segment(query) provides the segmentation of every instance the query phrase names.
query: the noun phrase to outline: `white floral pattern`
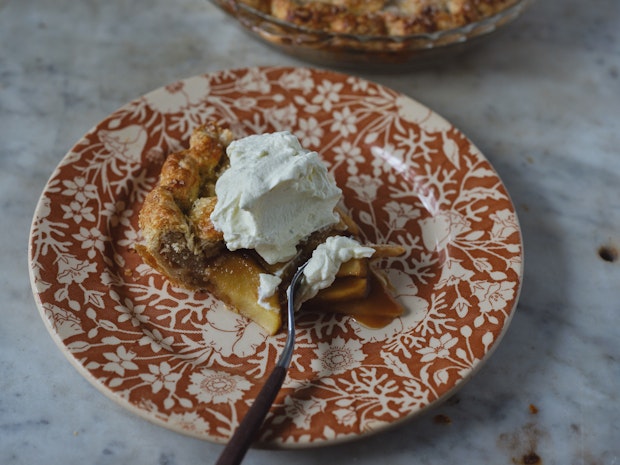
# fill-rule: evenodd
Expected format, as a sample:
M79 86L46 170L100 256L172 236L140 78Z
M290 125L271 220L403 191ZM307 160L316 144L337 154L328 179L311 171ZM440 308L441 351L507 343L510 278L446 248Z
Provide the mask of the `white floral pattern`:
M132 247L141 238L136 217L146 193L155 183L165 154L185 145L193 128L210 117L225 121L238 136L278 130L293 130L308 148L319 151L343 190L345 203L369 241L403 244L408 254L382 263L408 312L384 328L370 331L344 315L301 314L294 356L289 373L263 429L261 441L286 446L328 442L375 431L415 414L454 390L488 354L504 332L514 310L521 283L522 249L518 222L506 190L487 161L463 134L424 106L392 90L358 78L325 71L290 68L252 68L213 73L174 83L127 104L95 127L67 155L45 187L33 223L29 250L33 292L51 334L97 386L146 418L178 431L222 443L228 439L260 388L283 347L285 334L267 338L257 326L229 311L209 295L176 288L140 260Z
M189 393L195 395L198 400L207 404L234 403L243 398L244 392L250 389L252 384L243 377L238 375L234 375L226 372L205 369L200 372L191 374L190 379L191 382L188 388Z

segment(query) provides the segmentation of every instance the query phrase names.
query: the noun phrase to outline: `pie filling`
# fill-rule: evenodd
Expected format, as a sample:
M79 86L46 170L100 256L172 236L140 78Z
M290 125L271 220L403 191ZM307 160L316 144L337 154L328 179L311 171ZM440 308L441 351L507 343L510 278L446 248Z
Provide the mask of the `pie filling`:
M275 263L270 263L254 249L248 248L229 249L222 233L213 223L211 216L218 202L215 192L218 179L231 165L226 150L233 140L232 133L215 122L209 122L193 130L189 148L169 155L163 165L158 183L146 197L139 216L139 223L144 239L143 243L136 244L136 249L146 263L167 277L173 284L192 290L205 290L223 302L231 309L259 324L270 334L276 334L281 328L283 311L286 307L286 291L295 271L312 256L313 252L331 236L344 236L359 241L359 230L351 218L337 205L334 210L339 220L335 223L312 232L298 243L294 257ZM403 313L403 307L392 297L387 279L371 262L382 257L404 254L403 247L386 245L371 246L375 250L371 257L351 258L340 264L330 285L322 289L303 304L302 309L348 314L367 327L382 327ZM275 277L277 285L274 292L265 294L262 289L265 276Z

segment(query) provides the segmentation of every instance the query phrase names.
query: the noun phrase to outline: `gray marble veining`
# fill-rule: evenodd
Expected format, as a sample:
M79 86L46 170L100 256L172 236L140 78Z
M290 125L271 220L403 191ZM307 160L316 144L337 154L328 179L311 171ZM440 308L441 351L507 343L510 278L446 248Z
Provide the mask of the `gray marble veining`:
M409 95L443 115L472 139L499 172L515 203L523 230L526 272L518 310L502 343L482 370L453 397L421 417L363 441L317 449L280 451L250 450L246 464L325 463L451 464L456 463L513 464L527 463L585 465L620 463L620 343L616 332L620 324L620 259L608 256L620 251L620 5L617 1L547 0L534 3L518 21L469 53L438 66L402 74L357 73ZM0 284L3 298L0 329L0 463L8 465L37 464L193 464L214 462L222 447L183 436L141 420L98 392L69 364L46 331L32 298L28 275L27 248L29 225L42 187L63 156L88 129L129 100L178 79L215 70L260 65L306 65L250 39L224 14L204 0L122 2L2 0L0 6L0 234L1 248Z

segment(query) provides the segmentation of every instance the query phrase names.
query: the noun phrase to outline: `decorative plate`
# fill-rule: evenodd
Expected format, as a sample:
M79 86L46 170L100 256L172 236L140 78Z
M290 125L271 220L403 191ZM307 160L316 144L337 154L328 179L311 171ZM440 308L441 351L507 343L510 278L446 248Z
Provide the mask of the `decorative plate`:
M494 349L506 329L517 302L522 276L521 233L510 197L489 162L464 135L435 113L404 95L363 79L326 71L285 67L228 70L186 79L157 90L128 103L89 131L66 155L44 189L33 220L29 251L32 288L41 314L54 340L73 364L98 389L135 413L173 430L220 443L228 440L275 364L286 336L266 337L259 327L232 313L211 296L175 288L141 261L133 247L141 238L136 217L146 193L155 184L166 153L186 146L192 129L210 117L227 122L237 137L285 129L294 132L306 147L319 151L342 189L346 206L360 225L367 240L403 244L409 253L385 263L396 293L408 311L384 329L368 330L349 317L306 313L299 320L294 359L284 385L266 421L260 439L263 446L299 447L357 438L412 417L446 397L466 381Z

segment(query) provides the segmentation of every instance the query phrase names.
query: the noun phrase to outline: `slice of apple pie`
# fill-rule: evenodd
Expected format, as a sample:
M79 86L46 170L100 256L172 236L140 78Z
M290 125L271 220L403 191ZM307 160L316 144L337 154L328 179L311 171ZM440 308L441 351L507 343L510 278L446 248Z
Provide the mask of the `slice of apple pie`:
M282 325L282 314L286 304L286 290L297 268L314 254L319 254L307 275L304 308L349 314L369 327L383 326L404 312L402 306L390 295L388 281L369 263L377 258L402 254L404 250L399 246L381 245L361 246L358 227L339 205L340 192L325 168L315 160L317 153L303 150L294 137L288 133L247 137L233 142L232 132L215 122L209 122L193 130L188 149L169 154L162 167L159 182L147 196L140 212L139 221L144 241L135 247L146 263L163 274L174 284L193 290L207 290L231 309L258 323L270 334L276 334Z

